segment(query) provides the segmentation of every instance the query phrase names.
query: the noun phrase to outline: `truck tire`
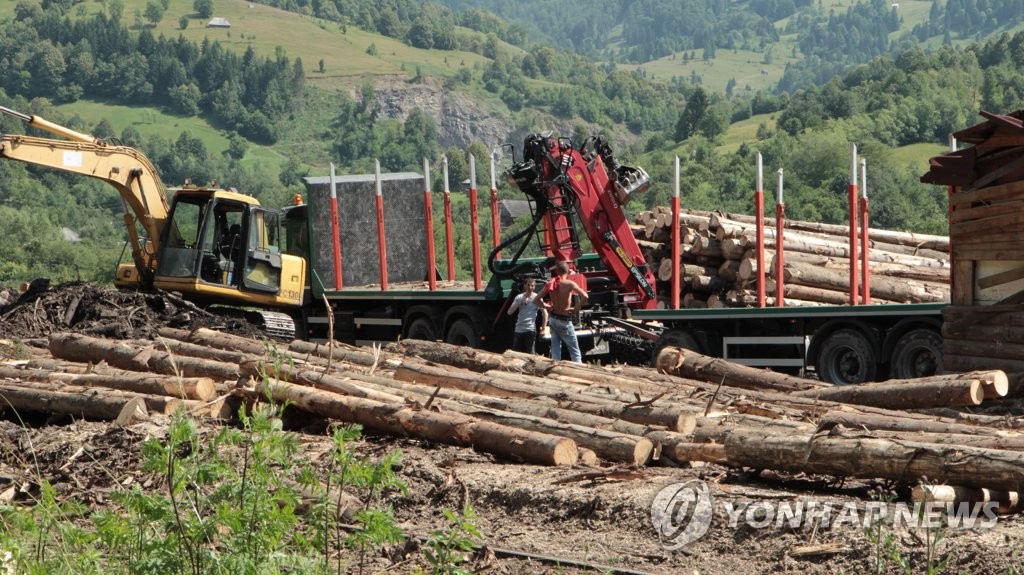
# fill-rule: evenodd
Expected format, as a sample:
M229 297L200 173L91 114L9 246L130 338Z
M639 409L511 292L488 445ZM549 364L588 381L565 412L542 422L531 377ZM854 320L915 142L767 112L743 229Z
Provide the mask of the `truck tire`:
M480 342L478 333L472 321L468 318L462 318L453 322L448 329L445 341L450 344L466 346L474 348L478 348Z
M421 316L413 320L409 325L404 336L408 339L416 339L430 341L438 341L437 330L433 322L430 318Z
M862 332L852 329L840 329L827 336L819 349L816 364L818 376L824 381L839 385L856 384L874 380L877 367L877 355L870 341Z
M940 334L929 328L918 328L908 332L899 339L893 349L890 365L890 377L897 379L906 379L930 376L940 372L942 364L942 351L943 343Z

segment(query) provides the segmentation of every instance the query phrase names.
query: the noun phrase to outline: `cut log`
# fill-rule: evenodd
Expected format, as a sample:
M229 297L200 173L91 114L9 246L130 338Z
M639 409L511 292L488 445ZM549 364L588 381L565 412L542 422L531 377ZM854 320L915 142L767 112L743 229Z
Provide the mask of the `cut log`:
M944 285L893 279L880 276L871 278L871 294L890 301L917 303L949 301L949 287ZM831 270L797 262L787 262L785 266L785 275L784 279L786 284L796 284L840 291L849 291L849 275L841 270Z
M772 390L789 392L825 388L829 384L732 363L722 359L703 355L690 350L668 346L660 351L655 363L659 370L672 375L706 381L721 381L725 385L745 389Z
M0 365L0 378L21 379L31 381L58 381L66 384L84 387L103 387L147 394L164 395L185 399L210 400L216 393L215 382L209 378L194 378L167 376L129 372L125 375L73 374L40 370L18 369Z
M582 394L576 395L576 400L569 400L565 397L542 396L526 399L502 398L453 389L433 388L424 385L406 384L396 380L385 384L394 388L429 396L435 392L441 397L471 404L512 412L551 418L559 421L584 425L638 435L645 435L648 426L662 427L677 433L689 433L694 429L696 422L694 414L678 408L658 407L646 404L631 404L588 397L581 401Z
M136 405L138 400L133 396L105 394L97 390L87 390L81 389L67 391L29 387L31 384L18 385L0 381L0 411L11 409L22 412L36 412L66 415L80 418L113 421L119 417L127 406Z
M266 355L269 349L274 349L282 353L281 346L268 340L258 340L225 333L205 328L199 328L191 331L171 328L162 328L157 332L162 336L186 342L203 345L223 350L239 351L248 354L260 356Z
M914 266L898 263L893 263L882 261L870 261L871 276L884 276L944 284L950 284L950 267L936 267ZM797 262L830 269L849 270L849 259L791 251L787 251L784 258L788 262ZM766 250L766 262L773 262L777 252L773 250Z
M597 454L593 451L583 447L578 447L578 464L591 467L597 467L600 462Z
M948 379L940 376L939 379L922 378L917 380L901 380L834 387L793 393L794 395L859 405L868 405L890 409L911 409L935 407L954 407L980 405L984 397L984 391L980 379Z
M103 360L113 366L134 371L150 371L167 375L179 375L189 377L210 377L220 380L236 380L239 375L238 365L190 357L176 357L169 353L158 351L150 347L135 347L116 340L107 340L76 334L55 334L50 336L50 351L56 357L81 362Z
M470 445L479 450L533 463L552 465L574 465L578 459L577 446L572 440L547 434L517 429L455 413L442 413L412 409L402 404L388 404L363 398L349 397L307 387L283 382L260 382L257 389L260 394L280 402L288 402L308 412L346 422L357 423L372 429L400 435L408 435L445 444Z
M960 423L954 423L924 419L911 419L895 415L888 416L876 414L854 413L835 411L830 411L822 416L819 421L819 428L826 429L839 425L849 428L857 429L954 434L996 436L1000 434L998 430L986 427Z
M826 436L769 435L742 428L731 432L725 442L726 456L730 465L736 466L848 477L879 478L899 481L918 482L922 477L939 478L952 484L1016 491L1024 487L1024 453L881 439L839 439Z
M385 403L402 403L403 397L391 393L384 393L367 389L359 385L357 380L325 373L308 370L299 370L286 367L276 369L275 377L281 380L294 383L298 383L344 395L366 398ZM247 361L238 366L243 374L256 379L264 377L266 371L259 362Z
M1024 434L1018 433L1003 435L974 435L912 431L897 431L850 429L840 425L831 426L823 423L822 429L828 431L831 437L852 438L862 438L866 437L898 440L913 441L946 445L956 445L1013 451L1024 451Z
M632 465L645 465L651 458L653 451L653 442L644 437L567 423L561 423L552 419L475 407L465 410L458 408L459 412L516 429L525 429L572 439L577 444L592 450L602 458L610 461L626 463ZM445 400L441 405L454 409L458 407Z
M379 363L380 358L363 349L340 342L335 341L333 346L327 343L320 343L297 340L289 344L289 350L296 354L304 356L314 356L339 362L343 362L365 366L372 366ZM422 343L431 343L418 340L410 340Z
M947 253L950 245L949 236L920 234L875 228L869 228L869 237L871 241L909 246L934 250ZM785 222L785 230L801 230L827 234L835 236L848 236L849 226L788 219ZM751 215L728 213L719 213L716 217L717 221L724 219L746 225L752 228L756 221L755 216ZM772 225L767 229L773 229Z
M947 485L919 485L913 488L911 498L915 502L935 502L951 504L958 506L963 503L972 505L980 503L997 503L994 512L998 514L1017 513L1020 509L1020 499L1018 493L981 488Z
M531 368L532 359L540 356L532 356L528 358L516 356L509 357L464 346L458 346L441 342L435 342L413 339L406 339L386 346L386 349L406 356L415 357L442 365L447 365L482 373L491 370L502 370L536 374L542 374L542 372Z

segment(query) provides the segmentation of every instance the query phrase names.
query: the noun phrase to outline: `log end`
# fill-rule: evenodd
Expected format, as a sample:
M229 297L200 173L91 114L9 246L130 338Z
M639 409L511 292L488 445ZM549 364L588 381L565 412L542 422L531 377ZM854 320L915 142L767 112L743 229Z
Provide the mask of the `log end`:
M659 371L670 374L676 374L681 366L684 364L685 358L684 352L682 349L670 346L667 346L659 352L655 362L655 366Z
M980 405L984 400L986 395L985 388L980 380L973 380L970 384L967 397L965 398L965 402L971 402L967 405Z
M587 448L579 447L577 450L579 464L587 466L595 467L599 465L599 458L595 452Z
M645 438L637 440L633 449L633 464L640 466L645 465L649 462L653 455L654 445L651 441Z
M1005 372L1000 370L992 370L982 381L986 399L992 399L1000 397L1005 397L1009 392L1009 379Z
M695 414L691 412L686 412L684 411L679 413L676 419L675 426L670 430L683 434L691 434L695 430L697 419Z
M552 453L552 465L574 465L581 460L581 451L590 451L596 465L597 456L592 451L581 448L577 448L576 443L570 439L564 438L555 444Z
M217 395L216 382L211 378L203 377L196 379L194 393L196 399L203 401L207 401L212 399Z

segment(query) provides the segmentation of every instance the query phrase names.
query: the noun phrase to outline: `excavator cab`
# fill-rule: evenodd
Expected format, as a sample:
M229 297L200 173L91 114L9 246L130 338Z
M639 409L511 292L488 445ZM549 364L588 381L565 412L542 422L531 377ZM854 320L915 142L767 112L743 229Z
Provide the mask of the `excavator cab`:
M280 213L260 207L253 198L231 191L186 188L177 191L161 240L162 250L155 273L155 284L158 288L185 291L193 294L192 298L217 303L287 304L300 301L304 274L304 259L282 253Z

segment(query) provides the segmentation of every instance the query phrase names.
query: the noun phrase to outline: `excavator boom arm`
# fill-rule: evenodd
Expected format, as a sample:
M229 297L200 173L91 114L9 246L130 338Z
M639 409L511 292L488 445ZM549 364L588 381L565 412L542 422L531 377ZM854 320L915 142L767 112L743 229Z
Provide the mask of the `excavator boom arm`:
M164 188L155 168L145 155L131 147L107 144L100 140L55 124L34 116L28 116L0 106L0 113L15 116L33 126L69 139L55 139L21 135L0 134L0 157L92 177L106 182L117 189L125 206L125 222L132 244L132 256L143 280L151 283L162 231L170 211ZM136 227L141 227L146 238L140 237Z

